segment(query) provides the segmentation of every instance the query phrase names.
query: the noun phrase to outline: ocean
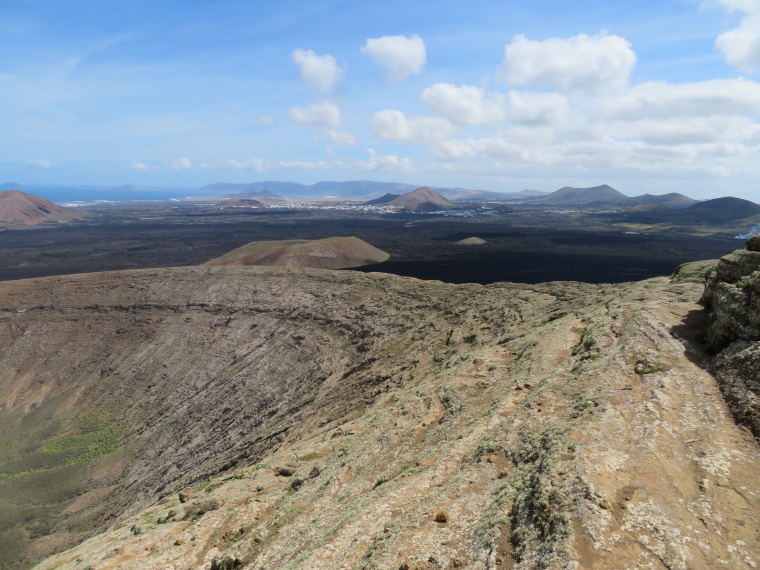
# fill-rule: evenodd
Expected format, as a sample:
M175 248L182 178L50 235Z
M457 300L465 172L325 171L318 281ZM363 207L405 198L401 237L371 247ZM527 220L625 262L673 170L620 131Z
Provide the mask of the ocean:
M44 198L58 204L74 202L115 201L163 201L201 195L198 188L170 188L154 189L102 188L83 186L56 186L34 185L16 185L4 184L1 190L15 189Z

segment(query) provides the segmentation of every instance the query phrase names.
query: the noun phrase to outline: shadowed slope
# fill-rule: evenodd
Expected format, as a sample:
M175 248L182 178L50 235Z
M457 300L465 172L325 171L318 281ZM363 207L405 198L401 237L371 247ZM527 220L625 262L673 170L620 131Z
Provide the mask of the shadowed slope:
M703 222L719 223L745 219L760 214L760 205L750 201L738 198L730 197L719 198L700 202L678 212L676 219L682 222Z
M546 196L531 200L533 202L571 205L598 202L625 202L628 197L606 184L600 186L585 188L564 187Z

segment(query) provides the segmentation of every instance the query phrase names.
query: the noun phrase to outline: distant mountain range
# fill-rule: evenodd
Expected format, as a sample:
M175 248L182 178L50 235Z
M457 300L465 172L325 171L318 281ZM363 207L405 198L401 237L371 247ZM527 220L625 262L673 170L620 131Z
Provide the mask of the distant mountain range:
M612 204L630 207L647 205L656 206L665 206L669 208L687 208L697 203L698 201L678 193L671 193L663 195L654 195L648 194L632 197L628 197L607 184L598 186L585 188L564 187L548 195L528 200L532 203L541 203L563 205L575 205Z
M626 196L608 185L595 186L597 187L583 188L565 187L549 195L535 199L529 199L525 203L571 206L622 207L627 209L627 220L632 223L657 224L666 223L680 225L724 224L742 221L747 224L755 224L760 221L760 205L747 200L731 197L725 197L703 201L698 201L678 193L659 195L646 194L632 197Z
M236 198L243 196L259 199L261 192L269 192L279 196L291 197L328 197L351 198L377 198L387 194L398 196L414 190L419 186L404 183L364 181L335 182L325 181L309 185L291 182L268 181L245 183L216 183L201 187L198 192L203 195L232 195ZM496 200L520 199L544 195L549 193L535 190L524 190L519 192L505 193L459 188L432 188L448 200L479 200L483 201Z
M267 191L280 196L295 197L320 197L333 196L337 197L360 196L366 196L376 193L381 194L387 192L404 193L415 189L415 186L406 184L365 181L333 182L319 182L309 185L292 182L265 181L263 182L239 183L217 183L204 186L199 189L200 193L209 195L220 194L249 194L254 197L259 192Z
M237 200L257 200L265 204L284 203L299 198L331 197L366 201L370 204L392 203L401 197L417 190L416 186L407 183L363 181L322 181L310 185L291 182L269 181L242 183L215 183L195 189L165 189L143 187L132 184L113 187L31 187L9 182L0 184L0 190L26 188L37 196L44 195L47 199L62 203L74 200L178 200L197 201L200 196L214 202ZM689 211L682 220L695 216L700 219L744 219L754 216L755 203L737 198L720 198L715 200L699 201L679 193L671 193L660 195L645 194L629 197L607 184L582 188L566 186L552 193L529 189L516 192L498 192L461 188L423 187L435 192L437 199L421 200L411 205L394 203L412 209L419 209L424 201L440 209L453 206L440 201L478 202L499 201L541 205L625 208L636 219L660 220L673 214L673 210ZM700 204L705 205L695 209Z

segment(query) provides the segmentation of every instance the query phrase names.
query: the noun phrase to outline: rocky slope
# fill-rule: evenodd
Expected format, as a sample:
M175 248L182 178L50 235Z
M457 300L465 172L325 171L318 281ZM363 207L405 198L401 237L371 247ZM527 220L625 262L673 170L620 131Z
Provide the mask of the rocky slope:
M681 270L678 280L658 279L623 285L591 285L579 283L456 285L376 274L264 267L197 267L94 274L0 283L0 435L22 427L38 439L0 445L4 457L0 496L18 501L2 512L21 510L32 489L76 469L67 492L35 497L41 510L4 528L27 561L99 533L39 564L38 568L418 568L752 568L760 564L760 451L750 434L737 427L710 372L700 339L708 321L699 304L703 268ZM34 526L38 519L52 521L45 529Z

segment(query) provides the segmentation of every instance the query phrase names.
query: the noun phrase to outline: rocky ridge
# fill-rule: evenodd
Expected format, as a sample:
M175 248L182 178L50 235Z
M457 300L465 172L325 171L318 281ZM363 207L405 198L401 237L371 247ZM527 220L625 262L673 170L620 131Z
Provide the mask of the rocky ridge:
M760 455L753 439L737 428L708 369L700 338L707 321L697 302L703 285L685 268L676 283L664 278L614 286L572 283L453 285L374 274L263 267L204 267L106 273L1 283L0 327L3 369L0 417L10 426L46 414L100 413L120 428L111 448L78 464L86 467L81 486L49 530L26 550L43 554L104 531L40 564L38 568L566 568L752 568L760 562ZM1 480L27 487L44 471ZM57 478L76 465L50 470ZM20 466L3 464L4 473L17 473Z

